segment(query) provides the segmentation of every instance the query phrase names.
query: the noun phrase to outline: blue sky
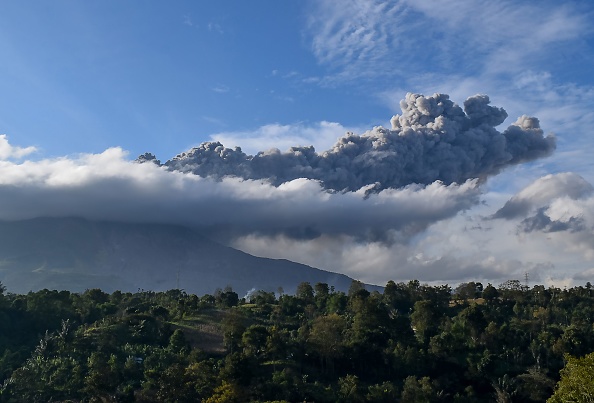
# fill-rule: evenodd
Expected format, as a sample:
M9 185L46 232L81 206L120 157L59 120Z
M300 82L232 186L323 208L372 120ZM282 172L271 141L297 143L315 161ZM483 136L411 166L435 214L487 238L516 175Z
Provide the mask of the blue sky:
M326 75L333 66L322 66L312 51L312 36L307 30L309 8L303 2L170 2L81 2L59 1L37 3L37 7L15 3L5 3L0 20L0 50L5 57L0 70L3 97L0 105L2 130L17 141L35 144L46 155L61 155L76 152L97 152L111 146L122 146L133 154L151 151L166 159L222 131L253 130L265 124L314 124L326 120L347 125L384 123L391 115L390 107L351 84L328 87L303 81Z
M507 127L523 114L538 117L545 133L555 133L558 150L550 157L510 168L480 185L481 200L474 208L459 207L398 245L388 246L335 237L323 237L315 242L246 235L231 243L251 253L299 260L382 284L387 278L405 278L425 267L425 281L462 281L476 275L495 281L530 271L538 272L542 282L572 283L594 273L592 239L576 230L573 247L561 239L568 234L545 228L540 235L517 230L540 217L535 211L546 209L550 221L581 217L588 232L594 227L590 198L575 206L565 199L569 190L594 182L594 23L594 5L589 1L489 1L455 0L446 2L426 0L374 1L262 1L172 2L60 1L4 2L0 8L0 132L11 142L3 145L14 169L25 169L28 162L46 168L63 160L78 166L94 166L93 158L128 161L147 151L164 161L205 141L220 140L228 147L240 145L246 152L313 144L319 152L328 148L348 130L360 134L378 125L390 127L390 118L400 111L399 103L408 92L425 94L446 93L457 104L476 94L488 94L494 106L503 107L510 115L500 128ZM505 221L480 221L513 199L531 199L534 214ZM391 258L411 262L401 273L391 272ZM532 200L541 189L552 186L549 199ZM449 277L433 275L446 267L452 272ZM109 151L112 147L121 147L122 155ZM375 262L376 270L369 273L368 262ZM485 262L479 267L470 265L471 260ZM22 151L27 147L36 147L34 152Z

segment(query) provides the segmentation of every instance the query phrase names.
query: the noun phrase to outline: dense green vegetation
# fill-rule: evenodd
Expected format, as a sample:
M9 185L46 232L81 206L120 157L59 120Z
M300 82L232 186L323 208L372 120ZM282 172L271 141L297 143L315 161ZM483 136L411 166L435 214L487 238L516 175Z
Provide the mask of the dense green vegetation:
M592 377L594 342L594 289L590 286L563 289L535 286L531 290L514 280L496 287L467 282L453 291L447 286L431 287L412 280L408 284L389 282L382 293L366 291L362 284L354 281L348 294L335 291L324 284L301 283L294 296L258 291L243 299L230 289L199 297L179 290L108 294L94 288L83 293L44 290L21 295L7 293L0 284L0 402L86 401L243 402L249 401L386 402L522 402L567 401L564 396L590 396L594 387Z

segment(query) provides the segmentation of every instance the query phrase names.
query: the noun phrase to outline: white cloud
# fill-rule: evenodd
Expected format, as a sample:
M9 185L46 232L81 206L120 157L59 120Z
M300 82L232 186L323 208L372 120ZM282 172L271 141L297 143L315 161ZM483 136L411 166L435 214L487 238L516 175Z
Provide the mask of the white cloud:
M188 15L184 15L183 18L183 24L192 27L190 26L194 26L193 22L190 16Z
M412 19L407 19L407 13L401 2L391 2L348 0L343 2L323 1L312 3L314 6L309 15L307 28L311 35L313 53L319 62L330 67L333 71L332 75L326 77L321 82L326 84L335 81L351 80L357 78L390 75L392 69L397 68L392 58L387 58L395 46L407 47L407 41L398 35L414 30L414 24Z
M226 93L230 91L230 88L224 85L219 85L212 88L212 91L219 93Z
M255 154L260 151L275 148L284 151L294 146L304 146L313 145L317 151L324 151L330 149L335 143L338 138L343 136L347 132L360 132L365 131L361 128L347 127L335 122L323 121L311 124L306 124L302 123L285 125L277 124L270 124L259 127L251 131L235 131L215 133L209 137L214 141L219 141L227 147L241 147L243 151L249 154Z
M221 25L217 23L211 22L210 21L207 25L208 31L215 32L216 32L219 34L224 34L224 31Z
M493 217L497 219L504 219L509 220L516 226L519 239L551 244L555 244L555 253L562 252L587 261L594 261L594 187L577 174L568 173L549 175L539 179L512 197ZM547 248L543 243L542 247Z
M17 163L6 161L0 162L0 195L3 201L0 219L22 219L43 216L79 216L91 219L173 223L208 228L211 233L229 236L251 233L274 234L284 233L294 237L313 238L322 235L335 236L348 235L362 240L370 238L398 241L412 236L435 222L449 217L469 208L477 202L479 191L475 181L446 186L436 182L427 186L409 186L400 190L388 189L375 194L367 194L365 187L356 192L328 193L315 180L297 179L275 187L266 182L228 178L218 181L202 178L194 175L168 171L151 163L140 164L126 160L127 154L119 148L113 148L99 154L85 154L75 157Z
M460 0L445 3L428 0L413 1L408 0L406 5L420 12L429 19L433 31L441 32L445 36L438 44L442 52L453 51L453 57L457 58L465 56L482 64L482 68L487 72L498 73L509 71L517 72L527 65L533 65L550 45L578 38L593 30L588 17L579 11L575 3L559 3L537 4L528 2L504 1L487 3L483 2Z
M238 238L233 243L234 247L255 255L276 258L283 258L337 272L343 273L368 283L383 285L390 280L406 282L413 279L436 284L456 284L468 281L477 281L490 282L496 285L508 279L519 279L529 270L538 280L542 265L531 263L524 263L519 260L498 258L478 253L468 256L458 256L451 252L441 255L433 255L426 252L421 244L398 244L388 245L377 242L363 243L348 237L334 238L330 237L314 240L297 240L283 236L259 236L254 234Z
M377 1L351 0L339 2L325 0L312 3L307 28L311 37L312 51L320 63L332 69L331 80L349 80L366 77L400 76L406 80L413 70L415 74L441 70L445 75L460 71L462 65L473 76L478 71L490 73L515 72L539 62L550 46L578 38L593 31L587 14L583 13L575 3L560 4L556 3L540 4L504 1L490 3L462 0L443 2L428 0Z
M0 160L15 158L21 158L37 151L36 147L31 146L23 148L17 146L13 146L9 144L7 135L3 134L0 137Z
M547 175L537 180L516 194L500 209L494 215L495 218L505 218L509 219L523 216L539 208L545 207L554 201L562 198L566 198L574 200L582 198L594 192L594 187L580 176L574 173L562 173L554 175Z

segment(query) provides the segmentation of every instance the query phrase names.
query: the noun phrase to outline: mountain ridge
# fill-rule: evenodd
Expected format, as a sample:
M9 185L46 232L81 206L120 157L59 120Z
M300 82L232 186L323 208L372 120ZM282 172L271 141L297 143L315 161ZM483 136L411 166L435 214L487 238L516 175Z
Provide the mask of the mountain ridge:
M251 290L277 291L281 288L288 293L292 293L300 282L323 282L345 292L353 280L347 276L283 259L273 259L257 257L208 239L190 228L178 225L105 221L95 221L77 217L39 217L33 219L14 221L0 221L0 281L12 292L22 293L47 288L80 292L90 288L100 288L109 292L117 290L134 292L140 289L159 291L177 288L196 294L212 293L218 288L230 286L241 296ZM369 286L375 290L382 287Z

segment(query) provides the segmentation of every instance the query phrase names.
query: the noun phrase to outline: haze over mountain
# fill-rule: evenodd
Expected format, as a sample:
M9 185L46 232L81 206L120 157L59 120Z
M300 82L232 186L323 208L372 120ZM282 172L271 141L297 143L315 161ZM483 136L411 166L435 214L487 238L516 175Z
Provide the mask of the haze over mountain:
M24 293L45 288L62 290L81 291L92 288L100 288L108 293L117 290L134 292L139 289L161 291L177 288L199 295L213 293L216 289L231 286L241 297L251 290L278 291L280 286L284 292L293 293L300 282L307 281L313 284L322 282L335 286L337 290L347 291L352 280L344 275L332 273L282 259L259 258L219 244L208 239L185 227L170 225L99 222L76 218L38 218L29 220L8 222L0 220L0 279L10 292Z

